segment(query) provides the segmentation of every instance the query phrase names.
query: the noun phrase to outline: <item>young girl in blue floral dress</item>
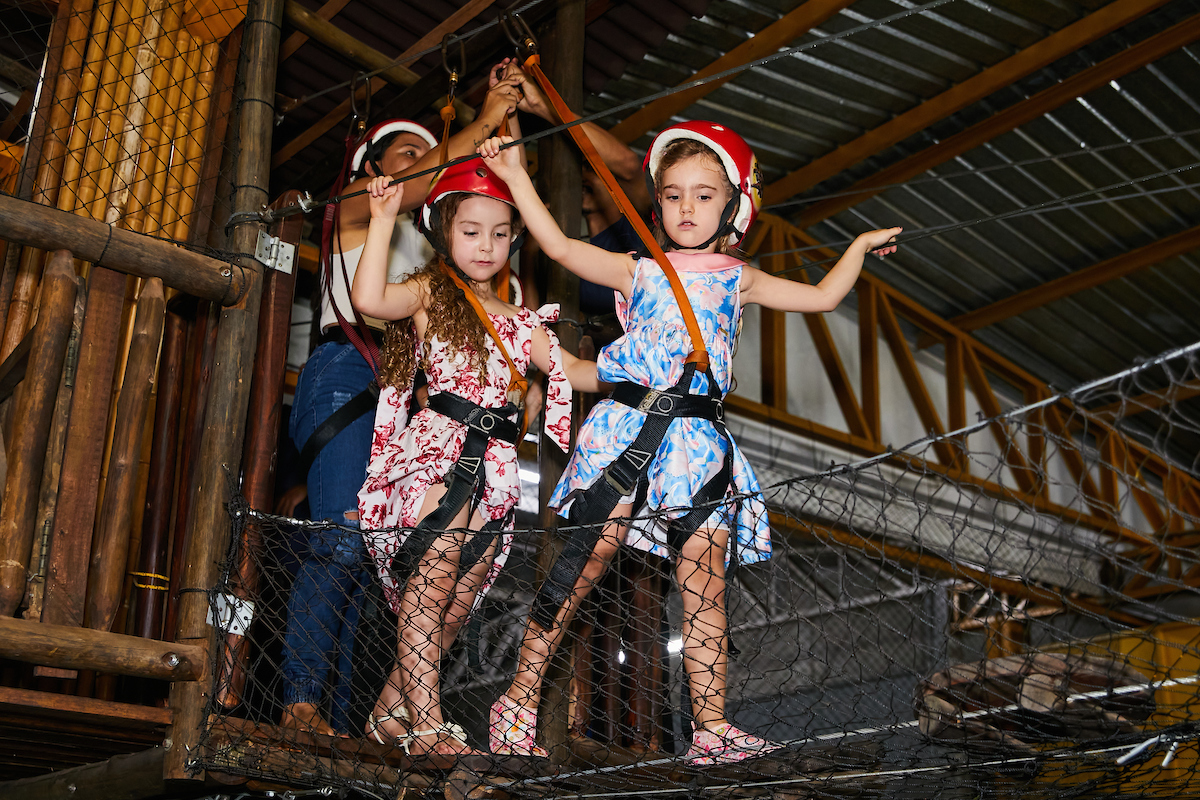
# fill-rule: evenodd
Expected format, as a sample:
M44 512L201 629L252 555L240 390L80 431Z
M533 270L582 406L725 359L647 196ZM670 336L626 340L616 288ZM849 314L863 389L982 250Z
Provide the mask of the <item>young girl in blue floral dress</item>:
M500 149L508 137L490 139L478 149L485 161L509 186L522 219L547 256L584 279L616 290L625 335L601 351L597 360L600 380L633 386L633 396L658 397L652 390L669 390L691 373L690 394L724 397L732 384L732 360L743 305L754 302L776 310L810 312L833 310L854 285L868 251L889 255L898 227L860 235L818 285L809 285L765 274L727 253L746 233L760 206L761 177L752 150L736 133L712 122L687 122L664 129L654 141L643 164L652 181L656 234L686 291L709 356L709 371L691 371L685 363L693 347L681 310L657 261L611 253L564 235L546 209L521 166L516 148ZM747 564L770 556L768 517L753 470L724 430L719 418L674 417L646 467L647 507L652 511L676 509L630 526L615 521L631 517L634 491L621 496L578 576L549 624L537 621L537 610L525 630L515 681L490 709L489 743L494 753L544 756L548 753L535 742L536 715L546 668L580 602L600 578L622 542L673 560L683 603L683 652L695 726L687 758L695 765L732 762L768 752L780 746L734 727L726 718L727 626L724 597L727 554ZM594 407L579 432L576 448L549 503L565 515L596 484L612 477L606 469L634 442L648 417L642 409L608 398ZM686 540L668 539L669 524L686 515L704 486L722 475L728 462L728 490L738 498L715 509Z

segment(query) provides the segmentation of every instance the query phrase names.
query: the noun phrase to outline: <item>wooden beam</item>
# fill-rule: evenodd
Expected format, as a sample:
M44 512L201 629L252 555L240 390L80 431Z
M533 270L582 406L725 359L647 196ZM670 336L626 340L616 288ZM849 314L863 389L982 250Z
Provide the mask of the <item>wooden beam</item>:
M272 157L272 168L279 167L329 130L342 122L351 112L353 104L348 98L310 128L281 147ZM396 60L402 61L440 42L445 35L456 30L493 4L496 0L474 0L457 11L402 53ZM388 82L378 77L373 77L367 84L358 89L360 100L379 91ZM458 118L463 126L475 118L473 109L468 118ZM347 0L330 0L329 6ZM290 39L304 34L294 34Z
M687 79L686 83L744 65L771 54L794 41L852 4L853 0L808 0ZM735 77L735 75L710 82L701 86L664 97L645 106L627 117L609 130L616 138L627 144L632 142L647 132L660 127L673 116L681 112Z
M1039 512L1104 533L1118 540L1152 548L1160 547L1158 543L1131 529L1113 525L1110 521L1080 510L1057 504L1040 495L1029 495L998 483L974 476L962 468L937 464L900 451L892 451L888 460L900 465L938 474L949 481L972 486L991 498L1032 508ZM732 394L727 396L725 405L728 412L766 423L785 431L808 437L814 441L839 447L853 453L869 457L889 453L884 446L756 402Z
M897 318L886 295L880 294L879 299L879 316L885 339L925 430L931 434L942 435L946 431L918 368L912 350L903 334ZM958 466L958 453L944 439L934 443L934 448L940 462L948 466Z
M867 428L867 438L879 443L881 437L881 404L879 370L878 324L878 294L872 283L860 282L857 287L860 365L860 381L862 397L862 409Z
M1200 225L1181 232L1023 291L1004 299L951 319L950 323L963 330L969 331L995 324L1005 319L1018 315L1081 291L1087 290L1182 254L1200 248Z
M1025 457L1009 432L1005 422L997 418L1004 412L973 349L969 347L963 347L965 373L970 382L984 414L992 420L989 425L1000 452L1000 458L1008 467L1022 492L1034 494L1038 476L1031 470Z
M1165 4L1166 0L1117 0L1008 58L898 116L771 184L764 190L764 203L771 204L782 202L899 142L1002 88L1042 68Z
M89 669L116 674L173 681L195 681L200 675L207 657L203 647L149 639L97 630L0 617L0 655L14 660L65 669Z
M247 279L243 271L229 264L157 239L43 205L0 194L0 237L31 247L47 250L70 250L76 258L123 273L145 278L159 277L167 285L192 295L228 304L236 301L245 291Z
M1081 611L1134 627L1142 627L1149 624L1146 620L1080 597L1017 580L1002 577L930 554L878 540L806 520L795 520L777 512L769 512L771 525L774 529L832 544L849 547L887 561L915 567L933 576L966 580L997 593L1004 593L1069 610Z
M407 88L417 83L421 76L406 67L396 64L396 60L368 46L308 9L295 0L288 0L285 4L285 19L299 30L331 48L337 53L369 71L379 71L381 77L394 84ZM474 119L474 110L461 100L455 100L455 107L458 120L465 124ZM440 105L435 102L435 108L440 109Z
M279 59L281 63L292 55L309 40L309 36L301 31L296 31L281 45ZM348 4L349 0L328 0L314 13L321 19L330 21Z
M167 790L162 768L166 752L161 746L138 753L114 756L105 761L73 768L51 772L45 775L0 783L0 794L8 800L73 800L82 794L95 800L138 800L160 796Z
M1180 49L1200 38L1200 15L1194 15L1179 23L996 114L984 120L854 184L850 190L856 193L832 198L809 206L796 220L796 225L803 229L861 203L884 190L888 186L908 180L1022 125L1038 118L1114 80ZM778 202L791 194L774 196L766 202Z

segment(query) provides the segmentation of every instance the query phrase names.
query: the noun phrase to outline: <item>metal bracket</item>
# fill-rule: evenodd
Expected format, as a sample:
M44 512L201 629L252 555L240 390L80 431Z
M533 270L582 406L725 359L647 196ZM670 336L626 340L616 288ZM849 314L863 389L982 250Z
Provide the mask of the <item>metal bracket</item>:
M270 235L264 231L259 231L255 253L255 258L267 267L288 274L292 274L296 251L296 245L284 242L277 238Z

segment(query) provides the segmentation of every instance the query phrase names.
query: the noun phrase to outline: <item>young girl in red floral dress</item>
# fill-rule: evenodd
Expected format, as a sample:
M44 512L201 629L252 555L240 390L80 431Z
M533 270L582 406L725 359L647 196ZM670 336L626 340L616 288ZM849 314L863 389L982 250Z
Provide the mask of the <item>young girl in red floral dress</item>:
M521 225L509 189L477 159L445 169L432 188L421 211L420 225L439 255L402 284L387 284L385 270L387 242L403 191L385 176L370 184L372 222L352 290L352 300L361 313L390 320L382 357L381 389L367 479L360 493L361 524L390 604L399 617L398 659L369 720L368 731L381 743L389 739L415 753L462 754L475 752L465 743L461 727L446 722L441 712L438 667L441 657L479 597L489 587L505 560L512 535L493 533L509 517L519 498L513 390L532 362L550 378L545 401L545 431L565 452L569 444L570 388L597 392L596 365L566 354L545 324L558 318L556 305L535 311L504 303L493 291L493 279L508 259ZM423 543L406 553L404 542L421 538L410 530L435 511L448 490L444 481L456 469L470 429L509 430L510 437L488 438L479 482L466 505L440 528L427 549ZM429 403L405 427L412 374L419 363L428 377Z

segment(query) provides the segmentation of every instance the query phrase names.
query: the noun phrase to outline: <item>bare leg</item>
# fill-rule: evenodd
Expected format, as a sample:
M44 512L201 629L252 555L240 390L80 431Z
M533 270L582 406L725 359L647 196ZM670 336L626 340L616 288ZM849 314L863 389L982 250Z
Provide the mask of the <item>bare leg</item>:
M694 719L698 728L709 728L724 722L724 707L728 661L727 646L727 623L725 605L725 556L728 531L719 529L698 531L685 542L676 566L676 575L683 606L682 629L684 664L692 701Z
M726 582L724 561L729 532L723 529L703 529L692 535L684 545L676 569L676 575L681 594L683 609L682 627L684 664L692 701L693 715L696 725L689 754L691 762L699 766L740 761L767 753L781 746L732 726L725 717L728 658L728 626L725 603Z
M572 593L558 613L554 627L548 631L532 620L528 622L522 643L516 675L506 695L513 703L535 712L540 703L542 683L548 666L564 636L567 627L582 601L604 574L624 538L625 526L611 521L606 526L575 585ZM615 508L609 519L628 518L632 509L631 504L622 504Z

